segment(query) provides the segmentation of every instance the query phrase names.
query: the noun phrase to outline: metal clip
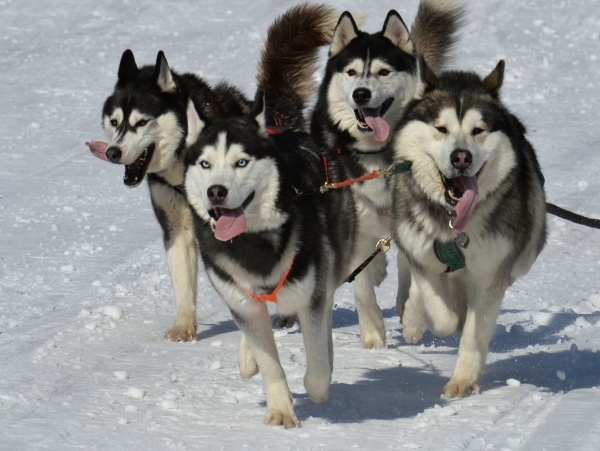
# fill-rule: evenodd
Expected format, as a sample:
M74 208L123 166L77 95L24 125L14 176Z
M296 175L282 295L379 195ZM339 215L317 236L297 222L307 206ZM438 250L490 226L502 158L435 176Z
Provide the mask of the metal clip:
M462 233L458 234L454 241L457 245L464 249L467 249L469 245L470 241L469 237L464 232L460 232Z
M335 189L336 187L335 183L325 183L319 188L320 194L324 194L326 192L331 189Z
M377 242L376 246L376 250L380 250L382 254L386 254L391 248L391 242L392 236L389 236L389 237L381 239Z

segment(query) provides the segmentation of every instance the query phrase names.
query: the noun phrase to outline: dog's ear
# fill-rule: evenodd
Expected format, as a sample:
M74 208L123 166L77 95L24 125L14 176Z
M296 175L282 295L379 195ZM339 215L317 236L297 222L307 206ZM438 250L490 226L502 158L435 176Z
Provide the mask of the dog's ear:
M176 85L174 81L173 75L170 69L167 61L163 51L159 51L157 55L155 70L155 78L156 82L160 89L164 92L174 92L176 89Z
M437 88L439 84L439 80L435 73L430 69L422 55L419 55L419 68L421 89L417 90L422 94Z
M497 98L501 87L503 82L504 73L505 67L505 60L500 60L496 67L482 82L483 86L488 92L492 97Z
M346 10L341 16L335 29L328 56L333 57L346 47L350 42L358 36L359 31L355 22L351 14Z
M138 75L139 71L138 67L135 60L133 52L128 48L122 55L119 67L118 74L118 82L125 84L134 79Z
M410 35L409 31L399 14L394 10L390 10L384 22L382 31L382 35L393 43L397 47L406 53L412 55L414 51L414 47Z
M187 120L187 129L186 144L186 148L188 148L197 142L199 136L202 131L206 126L207 122L200 117L191 98L189 98L186 112Z
M259 89L256 93L254 103L249 112L247 116L257 122L260 132L267 135L266 128L265 105L265 92Z

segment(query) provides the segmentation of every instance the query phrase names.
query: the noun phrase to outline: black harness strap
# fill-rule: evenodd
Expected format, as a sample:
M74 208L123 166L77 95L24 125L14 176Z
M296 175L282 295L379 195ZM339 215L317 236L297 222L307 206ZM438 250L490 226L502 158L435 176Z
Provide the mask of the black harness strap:
M593 228L600 229L600 219L595 219L586 217L564 209L555 205L551 203L547 202L546 205L546 209L547 213L551 214L574 223L582 225L588 227Z

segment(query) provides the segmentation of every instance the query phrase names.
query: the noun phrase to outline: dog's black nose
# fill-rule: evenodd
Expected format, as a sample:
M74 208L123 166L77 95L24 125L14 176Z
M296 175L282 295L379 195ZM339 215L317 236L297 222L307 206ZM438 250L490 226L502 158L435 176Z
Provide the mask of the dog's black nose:
M365 88L359 88L353 91L353 98L358 106L363 106L368 103L371 98L371 92L369 89Z
M228 192L227 188L221 185L214 185L208 188L207 193L209 200L214 204L218 204L223 202L227 196Z
M458 149L453 151L450 157L451 162L454 167L461 170L469 168L471 166L473 158L471 152L467 150Z
M119 148L115 147L109 147L106 152L106 155L109 161L113 163L118 163L122 155L122 151Z

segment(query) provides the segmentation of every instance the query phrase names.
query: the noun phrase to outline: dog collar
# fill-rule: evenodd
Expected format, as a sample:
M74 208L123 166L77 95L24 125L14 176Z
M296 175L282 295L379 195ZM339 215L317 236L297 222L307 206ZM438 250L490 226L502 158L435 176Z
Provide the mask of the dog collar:
M295 254L293 254L287 267L281 278L276 286L272 292L268 294L259 294L253 293L249 290L243 286L231 275L232 279L238 286L242 291L256 301L263 302L270 302L277 303L277 294L281 289L285 283L290 272L295 258Z
M447 267L446 273L453 272L466 267L466 262L463 254L460 248L467 249L470 241L468 236L463 232L453 239L445 242L436 239L434 242L434 252L439 261L448 266Z

